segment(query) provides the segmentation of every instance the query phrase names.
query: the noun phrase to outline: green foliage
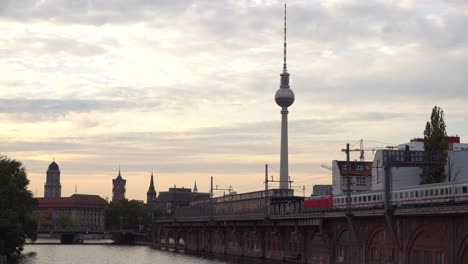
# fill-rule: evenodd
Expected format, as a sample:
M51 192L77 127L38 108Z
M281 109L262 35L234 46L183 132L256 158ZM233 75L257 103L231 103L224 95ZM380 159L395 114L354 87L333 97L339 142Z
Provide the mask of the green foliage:
M426 123L426 127L424 131L424 148L426 152L437 153L441 153L442 157L442 163L437 166L423 168L423 171L421 175L421 184L437 183L442 182L446 179L445 167L447 160L447 151L448 147L447 138L446 127L444 119L444 112L440 107L434 106L431 116L430 120Z
M36 239L37 224L33 216L32 210L35 205L36 201L33 197L31 192L27 189L28 181L25 169L19 161L10 159L4 156L0 156L0 240L5 241L5 253L8 255L21 252L26 238Z
M147 225L150 220L150 214L148 209L144 206L138 202L134 200L128 201L127 199L123 199L118 201L112 201L109 205L105 210L105 214L106 230L114 230L127 229L138 230L140 221L142 225Z
M149 207L150 212L152 215L152 219L154 220L167 217L170 214L166 211L168 210L164 210L156 206L156 204L150 204Z
M38 220L41 228L50 228L54 226L54 215L53 210L49 208L49 209L44 212L39 213L39 215Z
M70 215L59 215L56 220L56 222L57 226L61 228L65 228L65 229L70 227L74 227L75 225L75 224L72 219Z

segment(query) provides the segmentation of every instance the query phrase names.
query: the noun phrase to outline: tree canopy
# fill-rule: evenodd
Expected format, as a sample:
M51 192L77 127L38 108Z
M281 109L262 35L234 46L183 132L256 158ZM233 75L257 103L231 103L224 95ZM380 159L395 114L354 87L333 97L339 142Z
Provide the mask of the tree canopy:
M105 210L105 214L106 228L109 230L129 229L138 230L139 228L139 224L145 225L149 222L150 218L150 214L148 209L137 201L133 200L122 199L117 201L112 201L109 205Z
M8 255L21 252L26 238L36 239L36 231L37 225L32 213L33 208L36 202L31 193L27 188L29 181L27 177L25 169L20 162L0 155L0 241L4 241L4 253Z
M446 127L444 119L444 113L442 109L438 106L434 106L430 119L426 124L426 127L424 131L424 150L429 153L437 153L442 155L442 161L440 164L429 167L424 167L421 176L421 184L437 183L442 182L446 179L445 167L447 160L447 151L448 147L447 138Z

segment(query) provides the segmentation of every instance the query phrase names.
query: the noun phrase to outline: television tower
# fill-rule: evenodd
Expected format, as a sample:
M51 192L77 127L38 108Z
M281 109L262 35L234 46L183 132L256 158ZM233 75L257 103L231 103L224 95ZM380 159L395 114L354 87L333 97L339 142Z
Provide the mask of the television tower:
M275 100L277 104L281 107L281 113L282 117L281 124L281 143L280 166L280 189L288 189L289 183L288 156L288 127L287 123L288 107L292 105L295 99L294 93L289 86L289 77L290 75L287 71L286 54L286 50L287 45L286 40L286 5L285 3L284 24L284 43L283 72L280 74L281 78L280 89L277 90L275 94Z

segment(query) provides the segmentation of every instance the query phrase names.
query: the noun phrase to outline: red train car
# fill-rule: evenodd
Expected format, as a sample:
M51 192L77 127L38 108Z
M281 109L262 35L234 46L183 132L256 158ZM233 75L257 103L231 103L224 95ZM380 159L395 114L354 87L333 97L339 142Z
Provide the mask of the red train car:
M303 208L307 210L309 209L313 210L314 209L329 209L333 208L333 196L331 195L327 195L327 196L320 198L306 199L303 204Z

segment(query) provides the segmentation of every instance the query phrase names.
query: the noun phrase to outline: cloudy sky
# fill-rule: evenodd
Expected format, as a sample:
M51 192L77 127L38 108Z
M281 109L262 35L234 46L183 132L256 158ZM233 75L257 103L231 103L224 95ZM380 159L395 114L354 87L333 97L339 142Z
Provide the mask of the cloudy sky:
M72 195L77 184L79 193L92 193L111 198L111 179L115 178L120 164L123 177L127 179L127 198L145 199L151 171L155 171L157 192L173 185L191 187L196 179L200 191L208 191L210 175L215 177L215 185L225 188L230 185L239 192L263 189L264 164L271 164L270 174L277 178L279 174L280 109L274 101L282 65L283 1L143 0L0 0L0 154L23 161L31 181L30 189L39 196L43 196L46 166L55 158L62 172L62 196ZM420 137L434 104L445 110L448 134L459 135L468 142L467 108L468 28L468 4L462 0L386 0L376 1L344 0L308 1L288 1L288 67L296 100L289 112L290 174L298 190L305 184L308 194L313 184L331 183L331 173L319 165L346 157L340 150L348 142L357 149L362 138L366 148L402 143L414 137ZM372 152L366 152L366 158L372 159Z

